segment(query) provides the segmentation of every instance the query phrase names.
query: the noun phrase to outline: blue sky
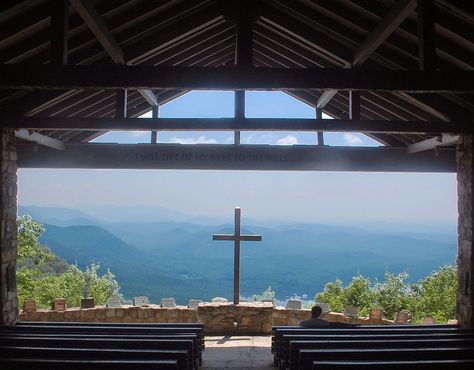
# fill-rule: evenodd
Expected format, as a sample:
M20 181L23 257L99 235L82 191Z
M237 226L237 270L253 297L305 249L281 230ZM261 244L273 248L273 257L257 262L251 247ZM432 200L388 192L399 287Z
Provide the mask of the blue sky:
M456 223L456 174L373 173L216 171L68 170L20 170L19 191L20 205L31 205L73 207L83 209L93 205L155 205L174 209L187 213L222 217L232 212L233 206L241 206L248 217L313 222L336 222L367 221L433 223L437 222ZM233 92L190 92L160 108L160 117L231 117L233 113ZM315 113L313 108L280 92L247 92L246 117L314 118ZM274 132L242 133L241 140L242 144L305 145L315 145L316 133ZM221 144L232 143L234 133L216 132L159 132L159 142L189 144L198 143ZM377 146L381 144L359 133L331 134L327 133L324 140L326 145ZM96 142L147 143L150 139L150 132L112 132L98 138Z

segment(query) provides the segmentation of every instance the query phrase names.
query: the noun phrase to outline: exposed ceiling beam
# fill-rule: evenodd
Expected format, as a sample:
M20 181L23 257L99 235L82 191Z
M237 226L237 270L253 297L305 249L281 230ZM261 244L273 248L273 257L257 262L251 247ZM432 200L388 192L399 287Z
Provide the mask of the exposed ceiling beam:
M31 132L25 129L15 130L15 136L25 140L34 142L38 144L58 150L65 150L66 148L65 144L61 141L35 132Z
M449 146L458 144L459 136L457 135L453 135L443 134L443 135L435 137L412 144L407 147L407 153L416 153L428 150L434 149L441 146Z
M357 49L354 53L352 63L353 67L362 65L376 50L400 25L410 14L412 14L416 7L417 1L415 0L398 0L383 19L379 22L377 26Z
M440 150L437 156L430 152L408 154L405 148L375 147L291 146L261 145L195 145L169 144L165 145L155 144L68 144L67 150L59 153L42 147L35 151L32 145L17 145L18 164L19 168L90 168L113 169L186 169L247 170L314 171L355 171L378 172L456 172L455 150Z
M84 118L78 117L19 117L10 119L6 118L2 122L2 127L52 130L133 130L198 131L304 131L359 132L397 134L403 133L422 134L459 133L474 133L474 126L468 122L420 121L355 120L343 119L324 120L320 119L253 118L94 118L88 117Z
M323 109L329 102L338 92L338 90L325 90L320 96L317 101L316 108L321 109Z
M89 0L70 0L71 4L84 21L94 35L104 48L115 64L125 64L125 56L120 46L113 35L110 31L100 15Z
M354 52L352 60L352 66L355 67L361 66L375 51L399 26L416 8L416 0L398 0L393 6L387 15L381 20L377 26L369 35L361 45ZM337 93L337 90L328 90L323 93L318 101L317 108L324 108Z
M325 89L364 91L400 91L420 93L456 92L461 93L474 92L474 71L396 71L382 70L301 68L297 69L278 68L232 67L192 67L170 66L121 66L117 65L77 66L63 66L37 65L25 70L23 65L8 64L0 66L0 88L15 89L29 88L50 89L118 89L125 88L136 89L151 88L162 89L237 90L241 89L252 90Z
M123 50L93 5L89 0L69 0L74 8L82 18L92 32L114 62L119 65L124 65L126 62ZM140 93L151 106L158 105L158 101L154 93L148 89L137 89Z

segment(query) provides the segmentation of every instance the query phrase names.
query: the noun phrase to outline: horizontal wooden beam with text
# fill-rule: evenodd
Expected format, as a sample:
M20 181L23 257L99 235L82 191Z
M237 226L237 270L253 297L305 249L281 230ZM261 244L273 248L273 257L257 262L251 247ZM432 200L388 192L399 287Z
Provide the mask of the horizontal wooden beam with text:
M324 69L302 68L297 69L241 67L189 67L167 66L127 66L119 65L73 66L4 64L0 66L0 88L73 89L118 89L122 88L135 89L166 89L237 90L241 89L252 90L332 89L346 91L392 91L415 92L474 92L474 71L402 71L351 69Z
M396 134L403 133L429 134L452 133L456 134L469 133L474 133L474 126L467 122L421 121L354 120L335 119L257 118L120 118L40 117L0 118L1 126L18 129L51 130L127 130L135 131L140 130L185 131L189 130L200 131L314 131L337 132L355 132Z
M432 151L410 154L403 148L379 147L346 147L300 146L240 145L128 144L71 144L66 146L66 150L61 152L45 147L39 147L29 144L17 144L18 166L22 168L78 168L101 169L160 169L205 170L310 171L353 171L376 172L456 172L455 150L441 149L436 154Z

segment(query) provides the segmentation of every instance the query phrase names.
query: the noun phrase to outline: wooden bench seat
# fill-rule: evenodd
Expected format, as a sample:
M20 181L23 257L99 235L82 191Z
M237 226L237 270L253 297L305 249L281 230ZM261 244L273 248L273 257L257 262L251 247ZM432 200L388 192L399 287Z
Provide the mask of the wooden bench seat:
M54 325L30 325L24 324L11 327L0 327L0 335L11 334L43 334L66 335L76 334L83 335L95 335L118 336L122 337L132 335L148 337L154 335L197 335L197 347L199 355L199 362L202 363L202 350L204 350L204 335L201 323L193 327L189 327L182 325L177 326L139 325L132 324L126 325L97 326L92 323L85 325L70 325L66 324Z
M42 347L26 346L22 347L8 346L0 346L0 358L45 359L70 360L84 360L129 361L148 360L152 361L157 360L172 360L176 361L179 370L191 370L192 366L186 350L147 350L113 349L67 348Z
M389 359L392 361L407 361L430 360L457 360L461 359L474 360L474 347L452 348L437 348L418 348L374 349L303 349L299 351L299 364L298 369L303 370L312 369L314 361L341 361L346 360L385 361Z
M418 326L414 327L406 326L402 328L397 326L393 330L391 326L377 326L375 327L360 327L348 329L320 328L316 329L310 328L276 328L273 333L272 342L272 351L274 355L275 366L278 366L283 352L289 352L289 337L302 335L311 336L319 336L323 338L347 336L360 336L364 335L373 337L377 336L379 338L396 335L397 336L413 336L418 335L422 336L437 335L452 335L456 336L460 335L473 336L474 332L469 330L462 330L455 326L446 326L426 327Z
M474 367L474 360L422 360L418 361L314 361L312 369L315 370L407 370L411 369L422 370L472 370Z
M137 360L133 361L129 360L122 360L118 361L110 360L87 360L77 359L73 360L57 359L31 358L8 358L2 357L0 360L0 368L3 370L86 370L178 370L178 365L176 360Z
M199 363L199 354L194 346L192 339L178 339L174 338L164 339L152 339L108 338L95 338L91 337L79 338L70 338L64 337L60 338L38 337L33 336L29 337L18 337L12 336L4 337L0 336L0 346L14 346L19 347L23 346L38 347L73 348L104 349L104 348L115 349L135 349L139 350L144 349L177 350L186 350L189 356L192 360L192 368L197 368Z
M383 348L387 349L408 348L431 348L435 347L446 348L451 348L474 347L474 338L465 338L463 339L441 339L434 341L431 339L410 339L398 340L389 339L381 341L379 340L340 340L335 342L326 340L314 341L291 341L289 353L287 356L283 353L281 368L298 369L299 351L303 349L378 349Z

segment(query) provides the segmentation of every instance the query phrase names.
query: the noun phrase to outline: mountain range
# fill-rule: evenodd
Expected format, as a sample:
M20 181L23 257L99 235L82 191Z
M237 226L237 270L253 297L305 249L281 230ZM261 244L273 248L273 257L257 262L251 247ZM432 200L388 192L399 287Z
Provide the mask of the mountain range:
M116 276L125 297L129 299L138 295L147 295L153 303L164 297L175 297L178 303L185 303L190 298L209 300L217 296L232 298L233 243L212 240L212 233L233 233L233 225L215 218L187 215L176 211L154 207L145 208L141 214L138 207L114 207L84 211L74 209L20 206L19 214L28 214L45 225L46 231L39 240L61 258L84 267L94 261L101 263L102 269L110 268ZM243 242L241 248L241 295L246 296L262 292L270 285L280 300L296 295L312 297L324 288L325 283L339 278L346 283L355 275L360 273L373 279L383 279L384 272L398 273L407 270L412 280L419 279L441 265L454 263L456 252L456 234L448 227L429 233L430 228L406 228L410 231L389 231L385 228L370 230L361 227L287 222L272 223L244 219L242 233L263 235L263 242Z

